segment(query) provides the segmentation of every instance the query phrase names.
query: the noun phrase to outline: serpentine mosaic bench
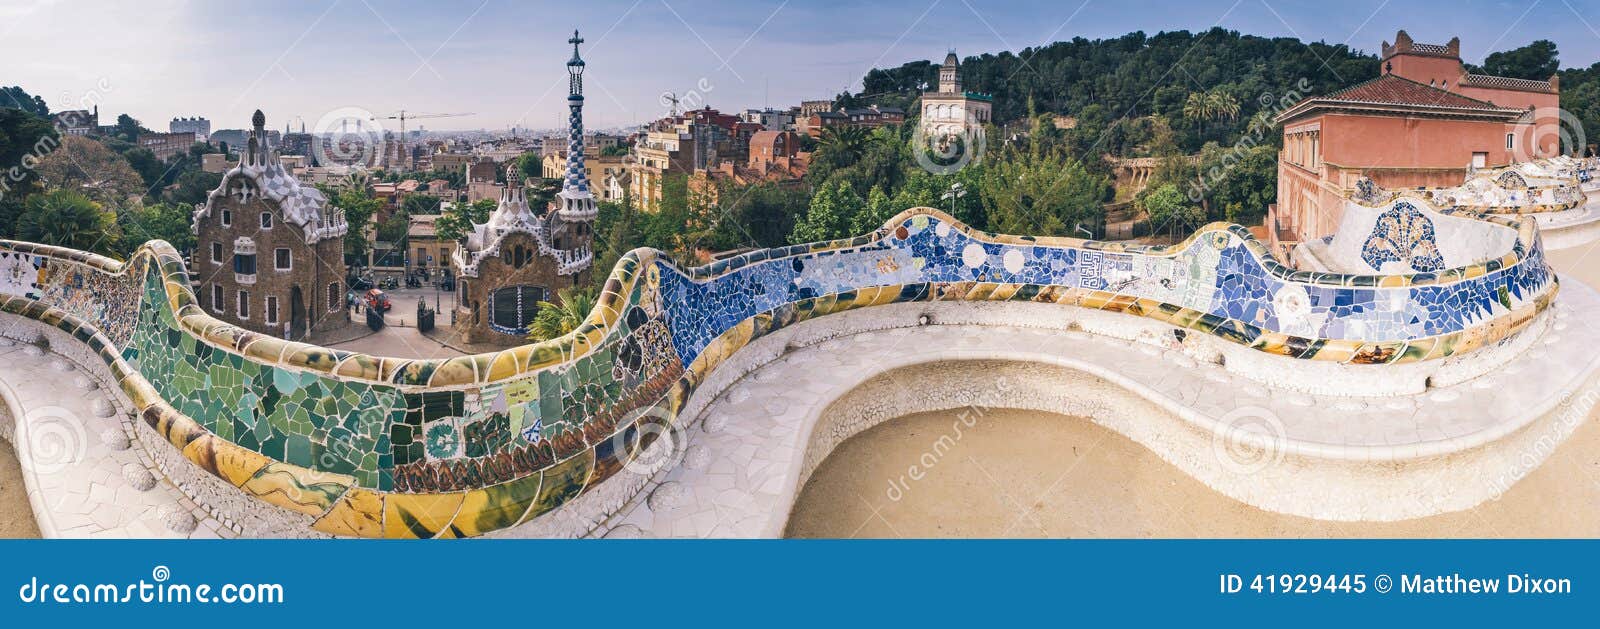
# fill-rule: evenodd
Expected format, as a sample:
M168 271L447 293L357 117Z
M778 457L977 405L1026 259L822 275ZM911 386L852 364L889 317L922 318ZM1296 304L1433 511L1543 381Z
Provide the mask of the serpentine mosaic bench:
M194 464L255 498L314 518L314 529L336 535L370 537L471 537L529 521L600 485L650 444L715 368L753 340L780 328L834 313L900 302L1030 301L1121 313L1169 323L1175 336L1206 335L1269 358L1374 368L1441 360L1495 345L1527 327L1558 290L1532 221L1478 215L1514 243L1503 255L1459 267L1390 276L1299 272L1277 263L1243 226L1212 224L1172 248L1147 248L1069 239L991 235L974 230L935 210L920 207L901 213L876 232L852 239L760 251L686 270L652 249L631 251L614 268L594 310L580 328L565 337L491 353L439 360L385 358L297 343L240 330L202 312L179 254L163 241L151 241L126 262L50 246L0 240L0 310L56 326L97 351L141 417ZM1412 261L1428 255L1431 230L1417 229L1392 242L1393 254Z

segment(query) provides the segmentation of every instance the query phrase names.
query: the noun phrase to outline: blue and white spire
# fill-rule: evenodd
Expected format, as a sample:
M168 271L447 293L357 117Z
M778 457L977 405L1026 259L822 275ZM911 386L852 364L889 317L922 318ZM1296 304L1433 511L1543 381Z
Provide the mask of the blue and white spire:
M584 42L576 29L572 38L567 41L573 45L574 53L572 59L567 62L569 77L569 94L568 98L569 114L568 157L565 177L564 190L587 193L588 187L583 150L583 126L582 111L584 99L582 92L582 75L585 64L579 53L578 46Z
M573 47L573 57L566 63L569 75L569 94L568 99L569 115L568 152L563 187L558 196L562 218L568 220L587 220L597 212L586 171L584 147L582 76L585 68L585 63L579 54L579 45L584 42L576 29L568 41Z

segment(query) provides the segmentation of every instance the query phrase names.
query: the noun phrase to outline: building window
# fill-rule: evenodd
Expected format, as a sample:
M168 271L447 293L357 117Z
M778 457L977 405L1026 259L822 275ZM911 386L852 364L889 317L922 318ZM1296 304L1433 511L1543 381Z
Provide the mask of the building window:
M1515 140L1515 133L1507 133L1506 138L1505 149L1510 150L1514 148Z
M241 319L249 319L249 292L241 290L237 293L238 311L238 317Z
M214 284L212 287L212 303L214 314L225 314L224 297L224 291L222 287Z
M236 253L233 262L233 266L235 274L253 276L256 272L256 257L254 253L246 254L240 253Z
M277 248L274 252L274 269L280 271L292 270L292 258L290 249L286 248Z
M345 306L345 300L339 282L335 281L330 283L327 288L327 295L328 309L330 312L339 310Z
M223 248L221 242L212 242L210 247L211 253L211 262L214 264L222 264Z
M273 215L269 212L262 212L260 215L260 229L271 229L273 225Z
M276 296L268 295L265 301L265 322L268 324L274 324L278 323L278 301Z
M547 292L543 287L533 286L513 286L496 290L490 295L491 307L491 327L497 331L514 334L524 333L537 312L539 303L548 299Z
M1475 168L1485 168L1487 164L1487 152L1474 152L1472 155L1472 166Z
M227 227L232 225L232 214L231 210L223 209L220 214L220 222L222 226Z

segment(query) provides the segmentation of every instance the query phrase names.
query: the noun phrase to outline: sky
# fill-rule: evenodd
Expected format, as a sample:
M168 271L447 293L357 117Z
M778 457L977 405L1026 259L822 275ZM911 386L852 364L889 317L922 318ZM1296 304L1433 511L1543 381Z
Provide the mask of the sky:
M1404 0L1159 0L882 0L851 2L832 0L585 0L570 2L495 0L283 0L247 3L173 0L0 0L0 85L19 85L59 110L99 102L104 124L125 112L161 131L173 116L206 116L216 129L245 127L253 110L264 109L270 127L328 124L357 110L382 119L399 111L474 114L410 122L431 129L557 128L565 124L567 40L576 27L585 37L586 122L590 128L632 127L667 114L669 91L687 103L734 111L766 105L784 107L858 88L867 69L941 57L953 46L962 56L1024 48L1076 37L1109 38L1133 31L1202 30L1217 26L1252 34L1327 41L1374 53L1402 27L1418 42L1441 43L1459 35L1466 62L1542 38L1557 42L1564 68L1600 62L1600 0L1550 0L1423 2Z

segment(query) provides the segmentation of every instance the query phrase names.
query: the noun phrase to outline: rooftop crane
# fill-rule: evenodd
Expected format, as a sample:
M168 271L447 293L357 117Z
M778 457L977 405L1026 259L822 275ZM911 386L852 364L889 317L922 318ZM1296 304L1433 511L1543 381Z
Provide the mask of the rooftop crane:
M384 116L380 119L396 120L400 120L400 135L399 144L402 155L406 154L405 148L407 136L406 121L410 119L421 119L455 117L476 115L472 113L414 113L401 109L395 115ZM374 120L381 118L374 116Z

